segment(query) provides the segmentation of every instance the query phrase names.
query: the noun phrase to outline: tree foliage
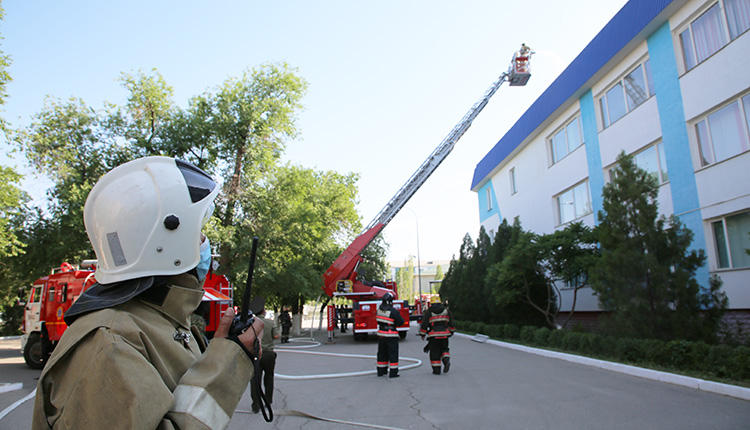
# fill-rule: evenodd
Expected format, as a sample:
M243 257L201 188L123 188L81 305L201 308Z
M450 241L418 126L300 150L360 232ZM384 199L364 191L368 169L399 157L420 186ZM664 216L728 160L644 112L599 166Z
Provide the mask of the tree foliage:
M603 210L598 213L599 224L595 230L601 247L601 256L591 272L593 288L603 309L613 311L607 328L617 335L662 339L710 340L715 331L722 311L726 306L726 297L720 290L720 282L713 280L709 288L703 289L695 278L696 270L704 264L706 259L703 250L690 250L693 233L682 225L677 217L659 217L657 204L658 184L653 176L636 166L631 157L622 153L618 158L615 178L603 189Z
M408 300L412 298L414 289L413 288L415 270L414 269L414 259L412 255L409 255L408 259L404 261L403 267L398 270L396 282L397 282L398 292L399 299Z
M318 296L322 285L321 276L342 250L336 238L342 237L350 238L361 226L354 204L357 191L356 182L358 178L357 174L342 175L333 171L319 172L297 166L286 165L276 169L274 175L264 182L267 186L258 190L247 217L235 227L235 242L231 244L232 253L226 260L237 261L226 270L240 294L243 290L249 261L251 238L256 235L260 239L256 278L257 294L263 295L278 305L296 303L299 299L308 300Z
M4 255L0 255L0 278L4 292L29 283L64 261L74 262L94 257L83 224L83 207L90 189L103 174L130 159L151 155L166 155L192 162L212 175L223 188L214 215L205 230L221 259L220 273L228 274L240 294L244 288L253 235L261 238L254 293L266 295L270 304L295 303L313 298L320 292L322 274L362 227L356 208L358 175L319 171L279 163L287 142L299 136L296 123L307 84L294 68L282 63L260 66L190 99L187 108L180 108L172 101L173 90L157 70L121 74L120 82L129 94L123 105L109 103L97 110L76 98L64 100L49 97L29 125L12 131L12 141L33 167L53 181L45 207L25 208L12 188L0 188L3 218L11 235L1 235ZM364 253L368 263L364 264L374 275L384 275L387 245L378 237ZM11 170L2 169L3 187L18 180ZM25 256L18 251L28 244Z

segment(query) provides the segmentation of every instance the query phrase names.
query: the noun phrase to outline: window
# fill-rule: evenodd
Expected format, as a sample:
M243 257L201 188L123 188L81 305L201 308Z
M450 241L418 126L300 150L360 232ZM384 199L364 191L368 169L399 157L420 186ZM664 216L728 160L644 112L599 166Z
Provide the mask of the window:
M511 168L513 169L510 169L510 182L511 194L516 194L517 191L516 180L515 172L515 168Z
M649 59L644 64L639 64L636 68L606 91L604 96L600 100L600 105L603 122L605 128L609 126L647 100L650 96L654 94L654 89L651 77L651 71Z
M663 144L659 143L649 147L643 151L635 155L634 159L637 166L645 170L655 177L660 184L668 181L668 176L664 157Z
M633 154L634 163L640 168L651 174L660 185L669 181L664 152L664 145L660 142L651 146L634 155ZM616 176L616 170L617 164L609 170L610 180L614 180Z
M47 301L51 303L52 302L54 301L55 293L55 288L54 286L50 286L48 292L48 296Z
M715 242L717 263L719 268L733 268L750 267L750 256L747 251L750 247L750 211L730 216L711 223Z
M557 202L560 224L564 224L592 213L592 209L588 187L588 180L567 190L557 197Z
M750 28L750 0L724 0L726 14L731 41L735 39Z
M730 41L735 39L750 28L750 0L720 0L699 17L690 23L686 29L680 33L679 38L681 42L685 68L689 70L705 60L723 47Z
M567 290L580 288L583 284L584 280L582 275L577 275L570 279L562 279L562 285L561 289Z
M40 286L34 286L31 293L30 298L30 302L35 303L36 303L40 302L41 298L41 293L43 288L40 284Z
M583 144L582 134L581 131L579 118L577 115L573 120L568 123L553 135L549 140L553 163L552 164L556 163L566 156L571 152Z
M750 94L741 98L715 112L710 114L696 124L696 128L700 157L702 167L727 159L750 149L750 138L748 132L750 125Z
M486 190L487 206L487 211L492 210L492 203L491 188L488 187Z

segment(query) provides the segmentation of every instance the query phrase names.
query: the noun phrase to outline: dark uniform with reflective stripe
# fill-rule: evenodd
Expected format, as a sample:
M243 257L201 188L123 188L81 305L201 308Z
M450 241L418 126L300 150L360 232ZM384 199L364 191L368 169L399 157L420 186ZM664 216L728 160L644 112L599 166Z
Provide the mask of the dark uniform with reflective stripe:
M384 376L390 368L389 377L398 377L399 334L396 328L404 324L404 320L400 313L393 306L389 301L384 300L376 313L376 317L379 327L378 333L379 339L377 357L377 372L378 376Z
M423 314L420 334L423 338L427 336L429 344L428 345L431 365L434 374L441 374L441 363L444 367L444 372L448 372L450 367L449 338L455 332L455 325L450 311L441 303L433 303Z

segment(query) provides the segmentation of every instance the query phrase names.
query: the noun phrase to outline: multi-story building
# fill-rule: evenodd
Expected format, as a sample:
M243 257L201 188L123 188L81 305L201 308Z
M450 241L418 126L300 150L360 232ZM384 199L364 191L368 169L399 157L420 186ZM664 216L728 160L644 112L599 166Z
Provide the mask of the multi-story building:
M734 314L750 314L750 188L750 0L631 0L623 7L476 166L471 189L477 191L481 224L492 237L501 221L519 218L524 229L547 234L577 220L594 227L598 210L602 210L602 190L621 151L632 154L637 164L651 173L660 181L658 204L662 215L676 215L694 234L693 248L706 250L707 263L696 276L706 286L710 273L720 276ZM576 311L598 311L597 299L590 292L579 295ZM571 290L564 290L561 295L561 311L571 310Z

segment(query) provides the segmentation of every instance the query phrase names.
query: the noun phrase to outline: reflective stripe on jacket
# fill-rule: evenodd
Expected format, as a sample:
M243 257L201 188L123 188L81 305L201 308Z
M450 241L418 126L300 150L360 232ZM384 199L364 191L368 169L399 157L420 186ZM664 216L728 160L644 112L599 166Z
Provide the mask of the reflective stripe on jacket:
M422 319L422 323L420 329L420 335L430 338L438 338L438 339L450 337L454 333L455 329L451 313L441 303L435 303L428 308L423 314Z
M400 337L396 327L404 324L403 318L398 311L391 306L380 306L376 313L376 318L379 328L377 334L381 337Z

